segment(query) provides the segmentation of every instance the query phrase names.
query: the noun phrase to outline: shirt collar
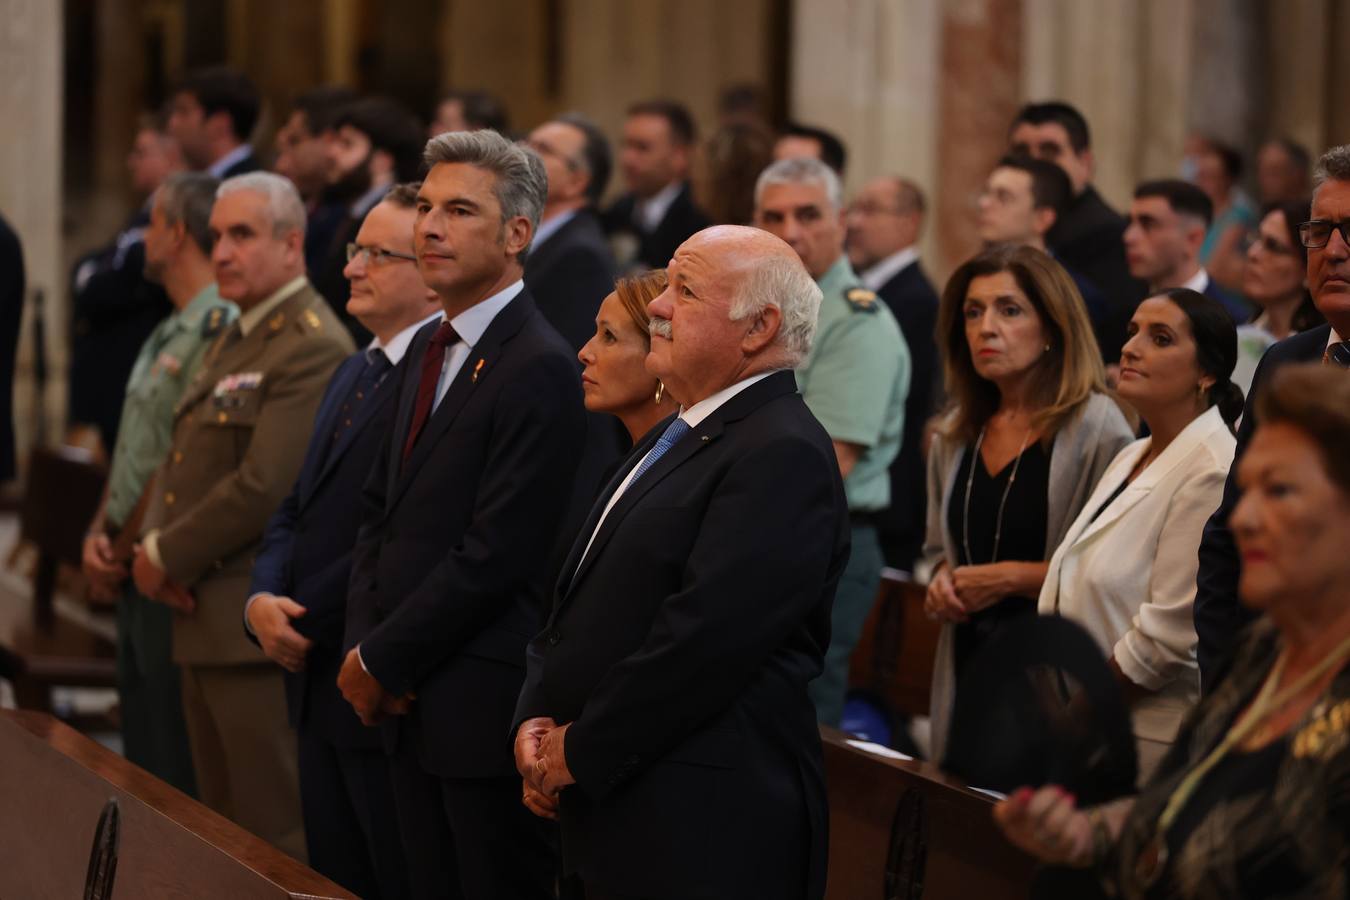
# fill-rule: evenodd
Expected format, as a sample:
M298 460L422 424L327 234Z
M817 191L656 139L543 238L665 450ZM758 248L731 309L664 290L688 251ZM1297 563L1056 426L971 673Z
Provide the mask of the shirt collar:
M449 320L452 326L462 341L471 347L477 344L498 313L524 289L524 281L519 279L497 293L478 303Z
M1205 269L1202 266L1191 278L1181 285L1181 287L1190 289L1203 294L1210 282L1210 277Z
M682 408L679 417L692 428L696 427L721 406L746 389L773 374L779 370L770 370L746 378L700 401L687 409Z
M362 218L379 202L383 199L390 189L390 184L380 184L373 186L366 192L354 201L349 208L350 215L354 218Z
M866 288L875 292L891 280L894 276L914 263L918 261L919 253L918 246L911 245L890 255L859 274L860 280Z
M1334 327L1331 327L1330 333L1327 345L1328 349L1334 344L1341 342L1343 340Z
M636 211L637 218L643 230L649 233L655 231L665 217L669 209L684 188L684 183L680 181L674 181L650 198L637 202Z
M555 234L576 216L579 211L578 209L569 209L553 217L543 221L539 224L532 242L532 249L536 248Z
M246 337L252 329L256 327L280 304L303 288L306 284L306 276L302 274L288 282L260 303L246 311L242 312L237 321L241 334Z
M247 143L239 145L215 161L207 168L207 172L218 179L224 178L226 171L249 156L252 148Z
M178 314L177 320L183 328L190 328L200 321L210 308L225 303L219 295L217 285L214 281L204 287L186 304Z
M392 366L397 366L405 354L415 334L426 325L443 317L443 313L437 312L405 328L392 338L387 345L382 344L378 337L373 340L364 351L368 362L372 357L373 351L381 350L388 359Z

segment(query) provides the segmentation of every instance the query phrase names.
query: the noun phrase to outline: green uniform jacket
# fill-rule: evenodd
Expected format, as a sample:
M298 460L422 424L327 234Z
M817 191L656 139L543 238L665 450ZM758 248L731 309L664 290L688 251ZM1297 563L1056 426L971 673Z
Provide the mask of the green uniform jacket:
M239 323L230 326L208 351L199 374L178 404L171 448L160 469L146 517L145 530L158 529L157 550L170 579L189 588L197 600L195 613L174 615L173 655L176 662L187 664L228 664L266 661L260 650L246 638L241 616L249 585L253 556L266 523L291 488L298 474L321 396L336 366L354 350L351 338L320 295L306 282L242 336Z

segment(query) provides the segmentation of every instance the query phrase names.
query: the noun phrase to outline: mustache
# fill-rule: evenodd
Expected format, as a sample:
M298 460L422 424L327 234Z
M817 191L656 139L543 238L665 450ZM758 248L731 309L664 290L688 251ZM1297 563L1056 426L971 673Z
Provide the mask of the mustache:
M668 340L672 339L670 320L663 318L654 316L650 318L648 326L649 335L654 336L658 336Z

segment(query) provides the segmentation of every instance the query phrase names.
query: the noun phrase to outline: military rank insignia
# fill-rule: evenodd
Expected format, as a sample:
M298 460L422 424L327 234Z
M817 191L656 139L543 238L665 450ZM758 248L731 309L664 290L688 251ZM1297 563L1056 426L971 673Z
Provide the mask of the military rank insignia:
M269 329L273 332L277 332L281 330L285 323L285 316L283 312L278 312L269 320L268 325Z
M302 314L305 322L313 329L317 331L321 329L321 320L312 309L306 309Z
M220 333L226 321L225 310L223 307L212 307L203 318L201 336L205 338L210 338L215 336Z
M862 288L849 288L843 295L854 312L875 313L876 307L877 295L872 291Z

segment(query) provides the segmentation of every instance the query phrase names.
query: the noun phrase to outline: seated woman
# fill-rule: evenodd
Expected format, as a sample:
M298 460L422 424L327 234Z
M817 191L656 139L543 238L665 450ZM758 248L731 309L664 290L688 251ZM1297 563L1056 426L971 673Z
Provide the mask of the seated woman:
M649 430L679 409L679 403L665 391L659 380L647 372L644 363L650 349L647 306L667 287L666 273L660 269L634 276L619 278L613 291L601 303L596 320L596 334L579 350L578 357L584 367L582 378L585 406L589 411L610 413L620 419L635 446Z
M928 615L945 623L939 638L932 690L932 758L941 760L958 679L967 661L1016 617L1034 615L1049 557L1083 507L1111 459L1134 437L1117 405L1105 395L1103 365L1083 302L1065 270L1046 254L1028 247L1002 245L988 249L956 269L940 300L938 334L951 406L938 428L928 457L928 521L925 554L932 571L925 604Z
M1010 840L1049 864L1096 868L1113 896L1128 898L1322 898L1350 896L1350 585L1350 381L1342 370L1315 365L1290 366L1278 370L1257 400L1259 426L1237 466L1241 498L1229 519L1243 562L1239 585L1240 600L1265 614L1248 629L1227 673L1193 710L1148 786L1135 798L1083 811L1058 787L1022 788L997 806L994 816Z
M1196 634L1192 618L1201 531L1219 502L1236 447L1231 425L1242 412L1243 396L1230 380L1236 354L1236 330L1222 304L1197 292L1180 287L1143 300L1134 314L1122 352L1118 395L1139 411L1151 435L1128 446L1115 458L1053 556L1037 607L1042 615L1062 615L1078 622L1096 639L1126 690L1138 748L1140 782L1145 781L1174 739L1182 718L1199 699L1199 675L1195 657Z

